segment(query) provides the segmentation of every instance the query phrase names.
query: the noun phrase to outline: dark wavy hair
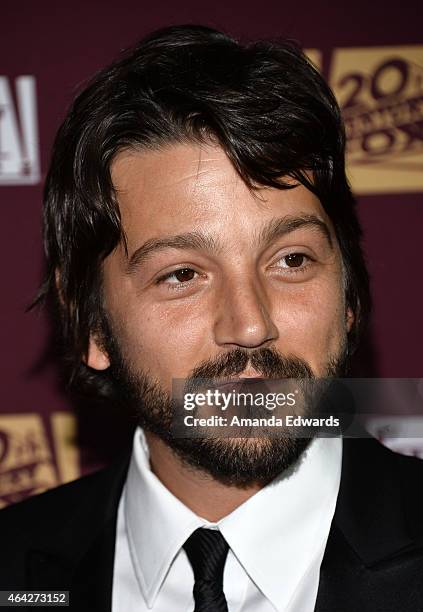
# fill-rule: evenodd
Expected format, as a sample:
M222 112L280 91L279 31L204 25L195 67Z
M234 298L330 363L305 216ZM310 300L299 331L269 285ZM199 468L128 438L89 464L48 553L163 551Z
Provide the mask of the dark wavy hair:
M62 334L70 369L70 379L77 387L101 392L105 375L91 370L83 363L91 333L99 330L102 315L101 262L125 237L121 226L119 209L110 174L110 166L114 157L124 149L155 149L173 143L213 140L221 146L241 178L253 190L259 186L288 189L282 177L292 177L317 195L334 226L344 264L346 301L357 317L349 338L350 354L355 348L370 306L368 277L360 245L361 232L352 195L346 178L344 160L345 136L339 107L328 85L295 43L284 41L258 41L244 44L219 31L201 26L180 26L161 29L143 39L114 63L98 73L75 100L57 134L45 188L44 207L44 236L47 265L46 277L38 296L38 303L52 297L59 307Z

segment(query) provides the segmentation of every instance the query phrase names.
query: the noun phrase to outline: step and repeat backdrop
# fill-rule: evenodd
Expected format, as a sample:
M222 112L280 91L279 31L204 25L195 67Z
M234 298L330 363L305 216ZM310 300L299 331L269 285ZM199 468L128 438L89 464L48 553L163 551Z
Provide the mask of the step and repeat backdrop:
M423 376L423 235L423 42L420 25L423 10L416 2L326 3L307 0L297 3L264 0L250 6L234 0L216 4L210 1L175 3L124 0L109 2L75 0L70 4L31 1L24 3L3 2L0 11L0 238L1 293L0 414L0 507L75 478L108 462L130 438L131 427L117 414L71 400L64 390L57 358L50 342L51 330L46 312L26 312L43 274L41 227L42 190L54 135L72 98L92 74L149 31L171 24L200 23L216 27L243 39L285 37L299 41L334 89L344 115L348 140L348 169L365 235L364 245L371 276L374 307L371 327L356 360L356 371L359 376L415 379L413 401L397 398L400 413L413 415L407 430L407 418L399 420L397 436L384 441L398 451L423 457L423 439L413 436L416 407L422 403L423 385L417 383ZM384 439L383 421L375 433Z

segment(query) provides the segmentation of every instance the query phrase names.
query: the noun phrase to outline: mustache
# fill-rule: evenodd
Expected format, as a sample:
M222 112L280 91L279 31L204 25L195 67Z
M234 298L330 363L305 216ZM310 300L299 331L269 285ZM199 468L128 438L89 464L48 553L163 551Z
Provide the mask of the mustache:
M212 359L206 360L193 369L187 380L193 382L197 379L211 379L219 377L234 376L240 374L246 369L247 365L251 365L258 374L266 378L272 379L293 378L314 378L313 372L310 366L302 359L296 356L291 355L285 356L280 353L274 348L264 348L251 351L243 349L235 349L217 357Z

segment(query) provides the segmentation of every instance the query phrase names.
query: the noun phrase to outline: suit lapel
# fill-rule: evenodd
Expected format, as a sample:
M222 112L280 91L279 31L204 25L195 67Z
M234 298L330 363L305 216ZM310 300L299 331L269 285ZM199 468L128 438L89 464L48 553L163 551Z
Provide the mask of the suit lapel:
M126 476L130 454L126 454L123 458L112 466L88 478L92 479L82 500L78 502L78 507L72 509L70 516L60 533L53 533L50 541L35 542L30 548L27 559L27 578L28 588L70 590L70 609L91 612L107 612L111 610L111 601L116 530L117 512L119 501Z
M106 612L111 610L111 599L113 576L113 567L115 543L115 525L112 521L103 528L82 558L71 565L63 555L56 555L44 551L32 550L29 554L28 563L29 587L34 589L57 590L70 590L70 610L97 612Z
M382 599L387 574L380 570L380 564L409 549L414 541L410 536L403 507L400 478L394 455L372 439L344 439L341 483L335 512L321 568L318 594L315 612L373 612L375 608L375 594ZM386 610L391 609L391 603L387 600Z
M103 529L79 564L73 577L71 589L72 597L72 607L76 610L85 610L95 612L111 612L113 577L113 572L116 530L116 520L111 520Z

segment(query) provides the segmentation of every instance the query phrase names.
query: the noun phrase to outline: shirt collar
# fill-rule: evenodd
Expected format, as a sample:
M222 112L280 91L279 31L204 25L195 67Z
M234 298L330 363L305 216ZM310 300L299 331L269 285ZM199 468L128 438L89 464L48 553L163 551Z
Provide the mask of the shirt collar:
M148 446L142 430L138 428L135 433L133 448L124 494L125 521L128 541L135 572L148 607L152 607L171 563L183 544L195 529L207 524L180 501L166 488L150 469Z
M321 548L325 546L334 512L340 481L342 446L340 438L321 438L313 441L296 466L278 477L217 524L234 554L256 585L277 609L284 609ZM148 447L142 430L138 428L135 433L133 451L124 493L125 520L129 546L136 575L148 606L152 607L165 577L173 560L188 537L199 527L217 527L190 510L167 489L150 469Z
M294 467L282 474L239 507L219 523L219 528L233 552L256 585L278 610L287 608L302 581L324 551L335 509L340 482L342 458L342 438L316 438Z

